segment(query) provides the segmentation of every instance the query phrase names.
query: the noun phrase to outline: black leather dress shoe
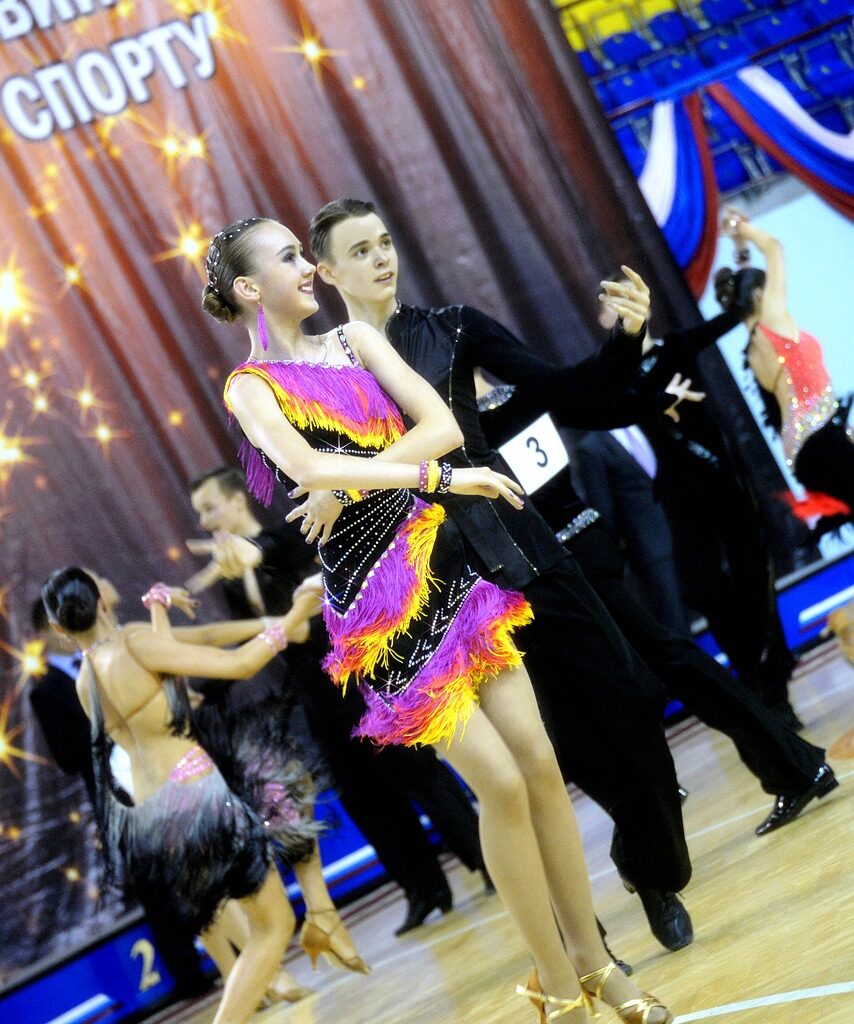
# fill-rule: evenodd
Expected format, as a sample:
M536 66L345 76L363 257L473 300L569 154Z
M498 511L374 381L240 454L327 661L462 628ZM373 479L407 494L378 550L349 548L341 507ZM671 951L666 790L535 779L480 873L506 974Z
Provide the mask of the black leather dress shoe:
M496 888L486 868L484 867L480 869L480 871L484 885L484 893L487 895L492 895L496 893Z
M684 804L687 799L689 795L689 791L680 785L678 788L678 792L680 803Z
M395 936L400 936L421 926L432 912L437 909L446 914L452 909L453 899L450 887L425 896L418 894L409 897L407 915L402 924L395 932Z
M640 898L652 932L658 941L670 951L676 951L691 944L694 938L692 922L687 910L677 894L652 889L638 888L637 893Z
M778 796L770 813L755 830L755 835L760 836L780 828L794 820L813 799L821 799L836 788L839 784L831 767L825 763L820 767L813 780L802 792L792 795L783 794Z

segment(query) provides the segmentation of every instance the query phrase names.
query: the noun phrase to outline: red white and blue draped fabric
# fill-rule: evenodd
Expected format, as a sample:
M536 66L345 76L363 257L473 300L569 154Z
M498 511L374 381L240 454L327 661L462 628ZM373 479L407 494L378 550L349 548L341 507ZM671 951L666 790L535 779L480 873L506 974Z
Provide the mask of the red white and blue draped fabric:
M854 220L854 129L846 135L831 131L812 118L796 101L782 84L762 68L748 67L735 74L707 87L709 93L741 128L750 139L770 154L788 171L803 181L824 200L848 217Z
M653 109L651 137L646 162L639 178L639 186L681 269L695 296L702 295L714 259L716 244L718 194L713 163L702 114L699 95L695 93L679 100L658 102Z

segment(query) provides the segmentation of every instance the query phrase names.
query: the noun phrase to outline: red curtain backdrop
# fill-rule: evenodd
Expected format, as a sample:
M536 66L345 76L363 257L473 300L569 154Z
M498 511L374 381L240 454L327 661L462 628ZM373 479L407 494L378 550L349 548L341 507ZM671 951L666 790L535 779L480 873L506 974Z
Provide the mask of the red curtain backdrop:
M400 246L404 299L429 304L468 300L515 327L528 343L561 361L577 360L595 346L594 320L598 279L622 260L638 267L656 288L663 320L685 324L697 313L546 0L252 0L77 0L37 5L43 24L22 0L0 10L0 375L4 392L0 409L0 634L5 640L0 748L0 849L6 913L0 931L4 975L80 937L95 919L90 824L81 792L53 767L9 753L1 738L32 756L46 753L29 715L23 662L29 606L47 573L66 562L88 565L111 577L126 596L125 613L139 615L137 595L154 579L181 580L197 567L182 545L196 530L185 487L195 474L235 457L219 394L225 375L246 347L240 332L217 325L200 312L201 268L209 235L233 219L259 214L277 217L304 237L309 218L323 202L344 194L376 200ZM327 294L316 326L330 326L343 312Z

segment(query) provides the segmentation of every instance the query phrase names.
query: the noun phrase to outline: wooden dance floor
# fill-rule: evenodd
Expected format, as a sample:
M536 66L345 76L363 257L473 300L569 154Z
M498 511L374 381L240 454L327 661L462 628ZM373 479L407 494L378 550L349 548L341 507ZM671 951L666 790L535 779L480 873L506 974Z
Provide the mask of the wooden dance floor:
M597 908L615 953L634 965L643 984L671 1006L678 1022L715 1020L735 1024L852 1024L854 1011L854 765L852 745L840 741L854 726L854 671L841 658L832 644L808 654L792 687L793 702L807 727L805 736L829 748L837 741L838 758L830 758L842 785L823 801L813 803L796 822L759 840L752 832L772 803L741 764L730 742L691 719L673 728L670 738L680 780L691 793L683 809L695 873L684 895L695 926L695 943L682 951L668 954L650 934L638 899L624 892L608 856L610 830L607 817L586 797L576 793L573 798L583 831ZM301 983L314 986L317 994L294 1006L279 1005L257 1013L256 1024L535 1024L534 1009L514 994L515 984L526 980L531 965L498 896L483 896L480 880L452 861L447 862L455 898L455 911L399 940L392 935L405 913L403 898L388 887L345 909L344 917L363 956L374 967L370 977L350 975L321 966L315 975L298 946L291 949L286 964ZM159 1024L209 1024L218 996L212 995L194 1004L183 1004L152 1019Z

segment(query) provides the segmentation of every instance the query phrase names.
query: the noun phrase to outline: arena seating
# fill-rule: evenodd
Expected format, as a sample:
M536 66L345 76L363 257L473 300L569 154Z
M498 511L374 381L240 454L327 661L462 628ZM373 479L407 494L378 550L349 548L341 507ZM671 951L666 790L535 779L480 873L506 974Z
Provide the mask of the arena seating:
M612 122L617 138L635 174L643 167L651 104L659 100L678 98L755 62L774 76L803 108L829 129L845 133L854 128L854 0L621 0L555 0L564 29ZM721 108L706 96L703 103L721 192L733 192L780 171L769 155L755 148Z

